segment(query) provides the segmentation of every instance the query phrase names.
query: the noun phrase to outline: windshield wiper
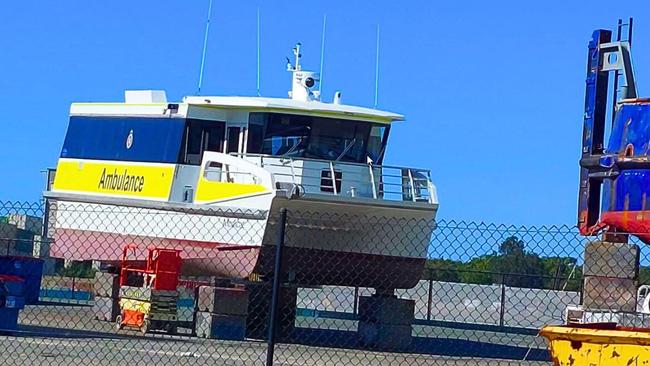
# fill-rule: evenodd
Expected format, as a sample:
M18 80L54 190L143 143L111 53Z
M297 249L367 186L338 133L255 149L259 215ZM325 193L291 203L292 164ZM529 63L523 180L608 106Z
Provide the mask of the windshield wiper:
M286 156L295 151L302 143L304 139L304 136L300 138L298 142L294 145L287 151L283 154L282 155L282 156Z
M355 137L348 146L346 146L342 153L335 159L335 161L339 161L351 148L356 142L357 139Z

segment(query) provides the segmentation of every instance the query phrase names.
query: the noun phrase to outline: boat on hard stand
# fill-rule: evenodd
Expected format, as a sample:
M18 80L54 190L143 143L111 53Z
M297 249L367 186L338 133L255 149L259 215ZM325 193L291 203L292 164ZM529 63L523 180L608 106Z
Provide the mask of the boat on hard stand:
M401 114L342 104L339 92L331 103L321 102L318 90L319 74L301 70L299 49L297 45L294 65L288 64L293 79L289 98L222 96L186 96L179 102L168 102L164 90L126 90L124 103L72 103L69 122L51 190L44 193L51 205L52 255L72 260L117 261L125 244L138 244L182 249L183 274L223 276L230 278L264 277L272 273L278 214L283 207L293 214L287 222L283 268L296 283L308 285L342 285L387 288L410 288L420 279L433 229L433 223L438 206L437 195L428 170L382 165L392 123L405 119Z

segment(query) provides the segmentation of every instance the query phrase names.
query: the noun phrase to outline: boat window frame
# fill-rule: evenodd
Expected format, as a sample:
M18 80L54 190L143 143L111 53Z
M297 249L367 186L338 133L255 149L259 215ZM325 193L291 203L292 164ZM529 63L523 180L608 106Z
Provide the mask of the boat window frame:
M226 127L225 145L223 151L224 153L231 154L242 154L246 152L247 147L247 143L248 129L246 125L236 124L227 124ZM236 131L233 141L231 141L231 131ZM235 142L236 147L233 150L231 142Z
M245 140L247 145L251 145L254 149L249 149L245 152L281 157L285 156L298 158L306 158L355 163L367 163L368 158L374 159L373 164L382 164L390 131L391 124L351 119L316 116L301 114L262 111L249 113L248 126ZM273 116L280 119L289 118L289 126L293 123L293 118L297 119L308 118L308 122L298 122L298 127L303 126L308 134L296 144L292 144L288 149L284 148L282 153L273 153L273 148L269 151L265 151L265 143L269 138L282 137L282 131L274 131L279 134L269 137L269 124ZM337 158L344 151L338 151L335 156L327 156L311 153L307 151L313 138L328 139L340 139L344 141L361 140L363 145L358 149L353 147L337 161ZM313 130L319 130L326 124L339 122L354 124L350 136L331 136L323 134L313 135ZM372 130L375 126L384 129L380 142L380 147L375 158L368 149L370 140L372 136ZM305 145L304 151L298 155L286 155L287 150L293 152L292 148L299 145ZM359 151L358 156L353 158L347 158L351 151ZM261 141L249 141L255 136ZM367 128L367 131L358 131L360 127ZM288 139L297 136L283 136ZM338 147L335 143L329 147Z
M178 160L178 164L200 166L202 162L204 153L206 151L223 152L225 149L226 139L226 121L216 120L204 120L200 119L186 118L185 121L185 126L181 143L181 147ZM193 124L199 126L200 131L199 154L189 154L191 129ZM220 135L218 137L218 145L217 150L207 150L210 143L211 135L217 127L220 131ZM198 161L194 161L195 158L189 159L188 155L198 156Z

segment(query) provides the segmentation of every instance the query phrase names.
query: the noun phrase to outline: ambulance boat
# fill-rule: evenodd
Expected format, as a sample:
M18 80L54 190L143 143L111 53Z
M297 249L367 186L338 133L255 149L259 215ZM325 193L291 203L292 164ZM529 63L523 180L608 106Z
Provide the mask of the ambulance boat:
M72 103L67 131L51 188L45 195L51 203L52 256L73 260L118 261L123 247L131 243L183 249L184 273L238 278L263 277L272 274L278 215L282 207L288 210L283 271L295 283L310 285L341 285L386 288L410 288L420 279L430 242L438 201L429 170L382 165L392 122L404 120L400 114L342 104L339 92L331 103L321 102L318 90L319 74L301 70L299 50L294 64L287 67L293 76L289 98L218 96L187 96L179 102L168 102L164 91L126 90L124 103Z

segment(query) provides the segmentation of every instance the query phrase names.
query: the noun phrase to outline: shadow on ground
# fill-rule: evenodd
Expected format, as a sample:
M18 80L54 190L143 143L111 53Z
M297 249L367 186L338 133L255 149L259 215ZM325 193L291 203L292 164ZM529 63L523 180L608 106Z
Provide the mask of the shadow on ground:
M179 334L172 337L168 336L164 333L151 333L154 335L161 335L153 338L141 335L136 333L130 334L113 333L97 331L69 329L54 327L26 325L19 325L19 329L0 333L17 337L52 338L85 339L89 338L102 339L111 339L134 340L141 339L154 340L164 342L194 342L197 338L190 338L188 334Z
M407 347L384 349L373 347L365 347L360 345L357 333L352 331L348 331L302 328L297 328L286 342L313 346L378 351L445 356L490 358L537 361L550 361L550 357L547 349L531 348L457 339L441 338L415 337Z

